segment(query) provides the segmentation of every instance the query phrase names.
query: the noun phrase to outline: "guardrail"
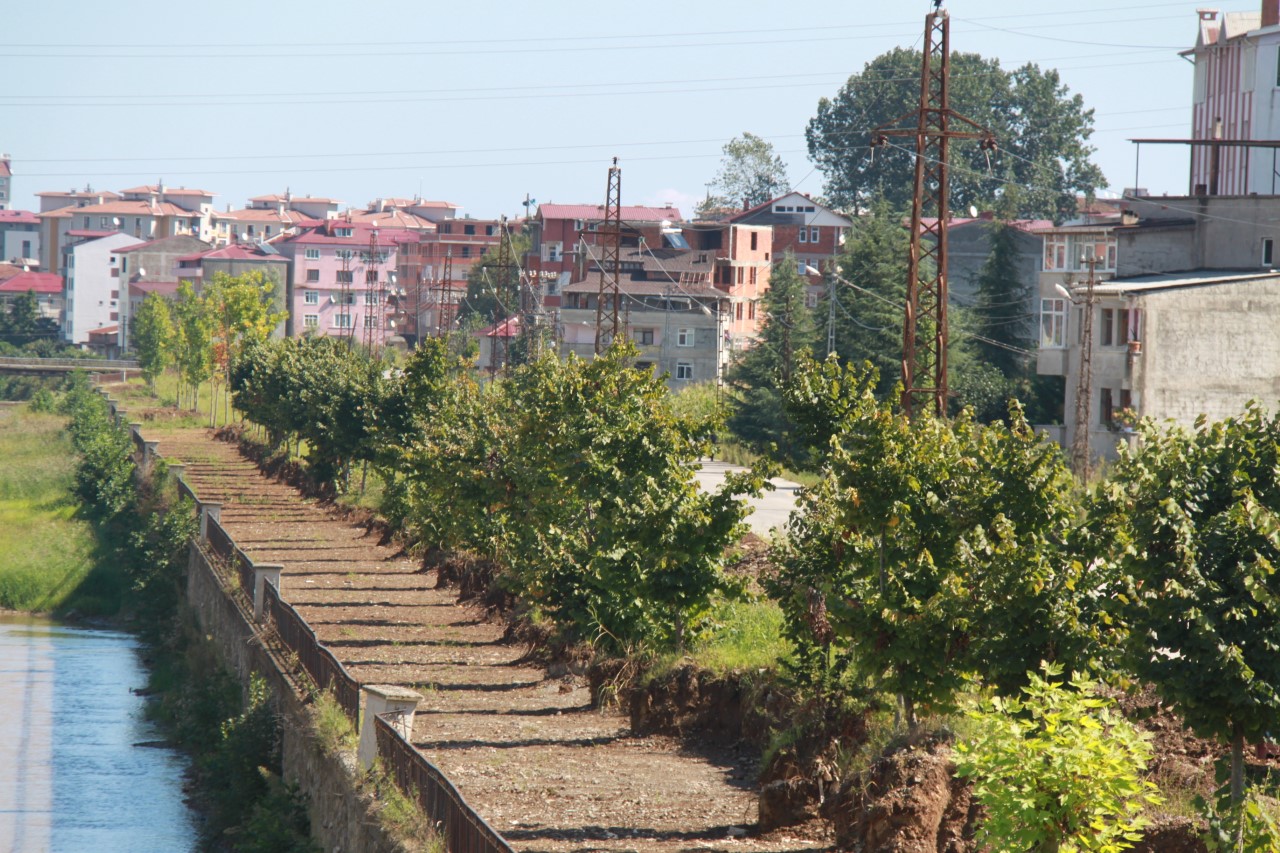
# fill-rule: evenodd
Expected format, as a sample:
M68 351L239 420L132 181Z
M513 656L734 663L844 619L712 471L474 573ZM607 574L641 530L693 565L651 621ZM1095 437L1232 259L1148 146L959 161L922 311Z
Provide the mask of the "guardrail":
M415 795L423 811L444 837L445 849L452 853L515 853L510 845L475 812L442 772L431 763L382 717L378 716L374 721L378 754L390 771L399 788L411 796Z
M318 687L332 689L336 700L352 722L358 728L360 697L360 684L348 673L327 648L320 644L311 628L292 606L282 600L273 583L266 583L264 590L264 609L269 615L283 644L297 655L300 663Z
M107 370L140 369L139 363L135 360L75 359L0 357L0 367L21 367L63 369Z
M408 796L416 798L424 813L444 836L445 849L453 853L515 853L511 847L466 801L444 774L380 716L373 720L378 755L388 768L397 786ZM282 599L275 583L264 581L263 609L274 625L282 643L297 656L300 664L319 688L332 690L336 701L358 731L360 709L361 685L319 640L309 625L293 607ZM207 547L224 565L235 564L243 591L252 600L254 593L254 564L227 532L218 519L210 515L206 520L204 541ZM199 513L200 499L180 476L177 481L178 496L193 500ZM141 434L135 430L136 440L141 441Z

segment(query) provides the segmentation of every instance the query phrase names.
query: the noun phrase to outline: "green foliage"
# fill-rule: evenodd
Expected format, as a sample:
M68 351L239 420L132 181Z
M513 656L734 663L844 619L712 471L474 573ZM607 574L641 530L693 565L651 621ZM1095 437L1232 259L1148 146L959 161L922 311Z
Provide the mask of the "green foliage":
M410 516L423 541L451 550L469 550L501 566L504 585L528 606L551 618L565 640L590 640L615 650L637 645L680 646L706 613L711 596L727 587L719 568L723 549L736 538L746 509L737 495L760 490L765 468L733 479L719 494L707 495L697 488L691 465L707 451L705 423L675 415L665 386L652 372L628 367L634 349L621 344L593 361L547 356L516 371L511 381L492 383L481 394L465 379L453 384L423 416L423 431L406 452L403 465Z
M729 371L726 380L737 389L728 423L730 430L756 452L766 452L775 447L783 460L797 468L812 465L811 455L795 434L795 429L782 403L782 388L791 381L798 364L815 345L817 337L810 310L804 305L808 281L797 273L794 256L788 252L781 264L775 267L771 275L770 286L762 301L765 317L759 339Z
M852 658L865 679L907 699L909 721L915 704L946 711L972 672L1008 693L1023 685L1026 673L1042 659L1080 661L1101 655L1098 580L1070 551L1077 512L1071 478L1059 451L1037 438L1015 406L1008 425L980 426L966 413L951 424L924 417L910 421L875 400L873 371L840 375L830 360L822 369L832 382L814 381L813 420L833 433L824 482L803 494L789 525L790 541L776 549L780 571L771 588L787 613L790 637L800 646L820 646Z
M882 399L890 396L902 373L903 315L906 295L909 234L903 226L902 216L880 198L872 204L868 212L856 219L851 233L836 261L836 271L848 284L838 281L820 299L816 316L828 322L834 313L835 349L842 363L858 365L869 361L879 372L877 392ZM814 353L819 358L827 356L827 337L820 334Z
M500 263L498 246L488 249L478 263L472 265L467 275L467 292L458 313L459 321L464 323L474 316L481 317L484 326L518 313L520 302L520 282L518 261L532 247L531 238L524 234L509 234L502 239L509 241L512 261L505 267Z
M181 381L193 390L193 410L195 406L195 389L213 375L214 366L213 339L213 321L206 302L196 294L190 282L184 281L178 287L176 301L173 308L174 318L174 333L171 340L173 361L177 368Z
M950 194L953 209L986 205L1002 193L1005 181L1031 188L1018 194L1019 207L1009 215L1063 219L1075 214L1077 193L1089 195L1106 181L1100 170L1088 159L1094 150L1086 143L1092 132L1093 116L1079 95L1071 95L1056 71L1029 64L1012 71L1003 70L997 61L973 53L951 53L950 107L993 131L1002 151L988 157L975 140L953 140ZM918 109L921 56L919 50L896 48L870 61L860 73L852 75L833 98L822 98L805 131L810 157L826 177L825 190L836 205L852 209L864 208L870 198L881 194L898 208L908 208L912 197L914 152L910 137L890 137L890 145L871 150L872 131Z
M708 198L698 206L699 213L705 213L719 208L736 209L740 207L747 209L764 203L786 192L790 185L785 164L769 141L745 131L741 137L735 137L723 147L723 157L720 168L710 186Z
M1174 705L1198 735L1231 742L1236 794L1241 793L1243 743L1262 740L1280 712L1280 576L1276 571L1280 555L1280 420L1252 402L1242 415L1209 425L1202 416L1193 432L1177 429L1161 431L1152 423L1143 423L1137 451L1123 451L1110 480L1102 485L1092 507L1093 522L1108 557L1128 584L1120 599L1128 633L1128 660L1137 675L1153 684L1164 700Z
M135 351L145 380L154 389L155 380L172 362L174 355L174 331L173 313L169 302L158 293L151 293L146 298L134 316L130 332L130 344Z
M987 340L977 340L973 343L984 362L997 368L1006 377L1013 378L1025 375L1029 366L1030 356L1016 351L1033 349L1032 316L1027 313L1031 300L1031 283L1021 276L1017 265L1018 249L1016 238L1018 232L1006 222L997 222L990 229L990 251L978 277L976 302L973 310L976 317L976 332Z
M1029 672L1023 698L992 699L970 714L978 724L974 738L958 744L957 773L973 780L975 797L985 810L978 832L979 843L994 853L1022 853L1026 851L1116 851L1131 848L1145 822L1141 815L1144 805L1159 802L1154 786L1141 778L1151 755L1150 739L1110 707L1111 702L1097 695L1095 683L1073 676L1068 690L1058 677L1062 667L1045 666L1045 677Z
M1203 837L1209 853L1272 853L1280 849L1280 819L1275 801L1264 797L1256 787L1250 787L1238 802L1233 803L1229 791L1222 791L1215 804L1197 796L1196 805L1207 819L1207 830Z

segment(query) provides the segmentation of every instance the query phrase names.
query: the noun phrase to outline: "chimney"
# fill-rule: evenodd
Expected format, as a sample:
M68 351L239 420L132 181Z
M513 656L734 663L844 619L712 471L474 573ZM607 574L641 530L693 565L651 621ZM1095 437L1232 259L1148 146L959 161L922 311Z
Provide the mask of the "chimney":
M1264 28L1276 26L1280 23L1280 0L1262 0L1261 13L1261 26Z

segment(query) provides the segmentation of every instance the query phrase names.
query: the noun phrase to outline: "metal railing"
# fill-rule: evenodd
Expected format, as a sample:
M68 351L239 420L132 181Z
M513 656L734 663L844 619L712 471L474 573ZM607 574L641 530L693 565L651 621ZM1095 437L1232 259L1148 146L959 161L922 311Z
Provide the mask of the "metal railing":
M513 853L511 846L470 807L445 775L419 752L380 715L374 719L378 755L386 765L396 783L407 795L416 797L423 811L444 837L445 849L453 853Z
M208 544L213 554L223 562L228 563L233 559L237 549L230 537L217 519L208 517L206 535Z
M139 369L139 363L134 360L76 359L0 357L0 367L23 367L84 369L88 371L103 370Z
M332 690L336 700L354 725L358 726L361 685L353 678L327 648L320 644L311 628L292 606L284 602L274 584L268 582L264 586L264 611L269 614L284 645L297 655L299 662L319 688Z
M198 500L194 492L188 484L182 479L178 479L176 485L179 501L188 500L198 504ZM199 513L198 505L197 507L197 518Z

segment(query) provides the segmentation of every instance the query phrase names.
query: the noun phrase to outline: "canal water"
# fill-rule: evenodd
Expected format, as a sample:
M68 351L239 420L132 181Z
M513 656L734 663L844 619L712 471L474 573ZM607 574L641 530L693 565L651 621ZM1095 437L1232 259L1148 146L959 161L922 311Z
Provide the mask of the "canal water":
M146 675L139 659L137 641L127 633L65 626L36 618L0 615L0 853L182 853L196 849L196 818L183 801L184 756L170 749L142 745L162 737L144 717L144 700L130 691L145 685Z

